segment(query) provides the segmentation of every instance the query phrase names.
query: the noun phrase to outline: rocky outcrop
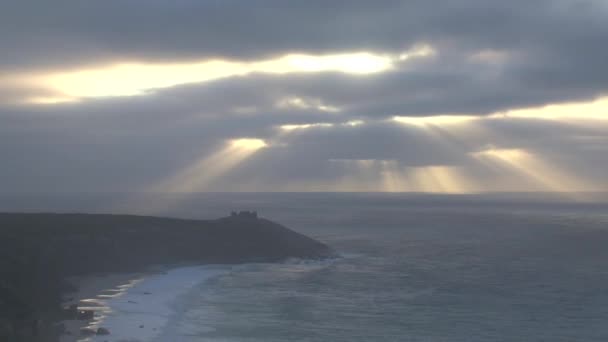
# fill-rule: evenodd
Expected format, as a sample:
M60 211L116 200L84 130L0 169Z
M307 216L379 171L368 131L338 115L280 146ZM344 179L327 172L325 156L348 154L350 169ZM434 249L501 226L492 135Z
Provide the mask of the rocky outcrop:
M106 328L102 327L99 327L96 332L97 335L110 335L110 331Z

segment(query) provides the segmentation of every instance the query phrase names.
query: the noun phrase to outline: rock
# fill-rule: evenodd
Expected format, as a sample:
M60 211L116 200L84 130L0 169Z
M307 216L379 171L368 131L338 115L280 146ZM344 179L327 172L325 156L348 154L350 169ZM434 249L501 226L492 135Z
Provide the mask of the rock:
M142 294L147 295L151 295L151 293L149 292L145 292Z
M144 328L144 325L140 325L139 328Z
M80 329L80 335L85 336L91 336L96 334L96 330L91 328L85 327Z
M94 311L92 310L82 310L78 312L77 319L82 320L89 320L94 318Z
M96 334L99 335L109 335L110 333L110 332L107 328L101 327L100 326L97 330Z

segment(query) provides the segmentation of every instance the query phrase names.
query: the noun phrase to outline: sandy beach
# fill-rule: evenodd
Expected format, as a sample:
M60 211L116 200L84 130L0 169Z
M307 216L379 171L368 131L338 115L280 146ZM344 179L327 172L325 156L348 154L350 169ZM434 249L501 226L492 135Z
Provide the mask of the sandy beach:
M68 320L62 321L66 329L66 333L61 336L60 342L78 342L91 341L90 337L82 336L80 332L81 328L88 327L94 329L101 327L100 323L108 312L111 310L107 305L108 300L122 295L130 288L134 286L143 279L146 274L142 273L118 273L114 274L105 274L77 277L71 277L67 279L77 290L64 295L63 306L68 307L74 304L78 305L78 310L92 310L96 312L92 320Z
M78 305L79 310L94 310L94 317L90 320L69 320L63 321L67 331L61 338L61 342L129 341L152 341L160 335L175 312L172 306L175 300L179 297L187 294L195 287L200 285L209 279L230 270L230 266L214 266L210 265L182 266L157 270L146 273L113 274L90 276L68 279L79 290L66 295L64 303L66 307L74 304ZM93 335L85 336L80 333L82 328L89 328L95 331L99 328L106 328L110 334L106 336Z

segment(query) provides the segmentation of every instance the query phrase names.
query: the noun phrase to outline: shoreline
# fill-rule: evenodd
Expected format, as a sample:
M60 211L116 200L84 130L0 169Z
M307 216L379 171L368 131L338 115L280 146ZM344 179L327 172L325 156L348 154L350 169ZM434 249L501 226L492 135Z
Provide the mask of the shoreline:
M94 318L81 320L77 319L62 320L58 323L64 325L65 331L60 335L59 342L73 342L90 341L91 336L88 337L81 335L81 329L86 328L91 328L95 329L102 327L103 319L110 309L106 304L108 299L123 295L127 290L152 273L138 272L132 273L112 273L70 277L65 280L76 289L74 291L65 293L62 298L62 306L66 308L72 305L77 305L79 310L90 310L94 311Z
M67 306L77 304L79 310L94 310L94 318L86 320L64 320L60 322L65 325L66 331L60 337L59 342L86 342L122 340L131 340L152 341L161 334L175 313L173 305L178 298L213 278L231 270L232 266L228 265L181 265L165 266L150 272L104 274L78 277L73 277L67 280L76 287L77 291L65 295L63 305ZM95 331L99 328L108 329L109 335L81 335L81 329L91 329Z
M231 265L252 262L276 262L292 258L324 258L332 255L333 251L325 244L264 218L257 218L255 213L244 212L213 220L189 220L149 216L100 214L0 213L0 249L6 257L0 263L0 273L10 275L0 280L0 300L5 307L0 314L0 340L17 340L30 341L56 339L66 327L71 341L78 340L75 331L89 322L69 322L75 318L95 318L94 313L77 309L92 306L100 317L106 301L116 301L113 295L124 292L120 285L134 286L128 282L167 265L173 267L183 263L202 265L222 264ZM122 308L123 313L134 315L132 302ZM154 311L141 311L151 318ZM160 291L149 297L165 296ZM66 311L63 306L73 305L79 302ZM67 286L68 279L76 286ZM165 308L160 306L159 311L166 312ZM83 276L78 278L68 278L75 275Z

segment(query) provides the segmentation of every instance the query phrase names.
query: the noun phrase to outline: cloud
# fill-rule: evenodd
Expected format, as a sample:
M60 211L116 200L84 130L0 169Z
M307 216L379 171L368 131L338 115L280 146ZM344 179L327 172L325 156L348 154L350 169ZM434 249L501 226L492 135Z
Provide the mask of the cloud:
M418 191L554 190L533 180L540 170L558 169L554 179L579 178L568 189L607 188L601 170L606 169L608 72L604 65L608 57L608 9L602 1L582 0L488 2L480 0L442 1L258 1L245 4L239 1L121 1L89 2L61 0L50 3L14 2L2 7L0 22L0 156L7 166L0 168L0 187L9 191L147 190L183 174L205 173L197 164L219 154L233 139L261 139L269 145L231 163L208 182L195 182L204 190L395 190ZM539 170L523 172L515 166L475 157L490 150L521 150L528 166Z
M462 0L448 4L441 1L425 1L417 0L401 1L385 0L376 2L339 0L331 3L319 0L295 4L277 0L264 0L244 5L241 1L204 2L188 0L166 1L109 1L83 4L72 0L59 0L51 4L23 1L4 5L2 15L2 40L12 49L13 63L30 63L54 56L71 57L59 64L72 63L76 60L92 61L114 57L129 59L160 60L190 59L211 56L258 58L276 55L288 51L307 51L313 53L354 50L399 50L421 40L444 42L458 41L472 47L484 47L510 49L539 43L559 45L555 40L577 36L592 39L592 35L607 27L602 20L607 10L601 1L513 1L502 3L491 3L481 0ZM594 32L589 32L589 21L594 25ZM68 50L50 49L58 45ZM78 45L82 50L69 50ZM60 62L52 57L50 62ZM562 24L576 24L567 27Z
M176 179L186 171L193 184L200 184L192 191L261 190L267 191L296 190L352 190L378 191L391 190L428 191L553 190L538 185L530 187L532 180L526 180L502 164L483 164L471 157L476 153L491 149L517 149L541 158L545 171L551 165L561 172L584 180L599 189L604 186L602 170L608 165L608 160L603 157L608 146L608 122L603 118L591 125L578 125L566 119L495 116L473 117L463 121L433 121L433 116L421 122L398 122L388 118L372 118L355 125L348 124L349 115L330 113L316 114L335 121L332 125L316 125L285 131L278 125L292 114L278 112L270 114L202 115L185 107L166 116L169 107L163 107L154 112L155 104L129 104L125 98L118 103L114 100L104 103L88 103L47 107L46 111L20 109L2 116L4 124L0 129L0 155L9 162L0 175L5 189L16 191L69 191L130 190L137 191L155 189L167 179ZM196 167L198 161L210 160L221 151L227 142L238 138L263 139L268 146L247 156L215 176L213 181L200 181L209 177L208 169ZM453 183L437 182L437 174L450 175ZM305 119L315 115L304 111L292 117ZM393 185L407 183L408 177L415 177L419 185ZM471 185L455 186L454 178ZM393 186L387 187L390 178ZM393 174L385 180L388 172Z
M371 3L363 1L310 1L299 5L280 1L262 1L247 5L235 1L205 2L185 0L170 2L147 2L144 6L140 1L81 3L63 0L52 4L32 4L26 1L7 5L0 16L0 42L5 52L0 67L4 74L55 74L56 82L63 83L64 89L52 96L47 93L29 97L45 104L53 99L69 99L80 94L135 94L153 88L200 81L191 67L201 63L222 60L227 70L238 75L246 71L233 63L258 63L292 54L331 55L366 51L371 54L397 56L423 43L440 52L432 61L407 62L394 72L357 79L344 75L330 75L309 83L307 92L334 90L330 96L350 105L363 93L382 94L386 100L382 105L361 103L356 106L364 115L428 115L466 112L485 113L499 110L573 100L588 100L605 93L608 76L602 63L608 58L608 50L603 42L608 33L608 11L601 1L513 1L495 4L479 0L464 0L448 4L430 1L383 1ZM99 70L88 75L98 83L85 81L87 70ZM131 63L120 68L116 63ZM120 77L120 69L126 76L126 80Z

